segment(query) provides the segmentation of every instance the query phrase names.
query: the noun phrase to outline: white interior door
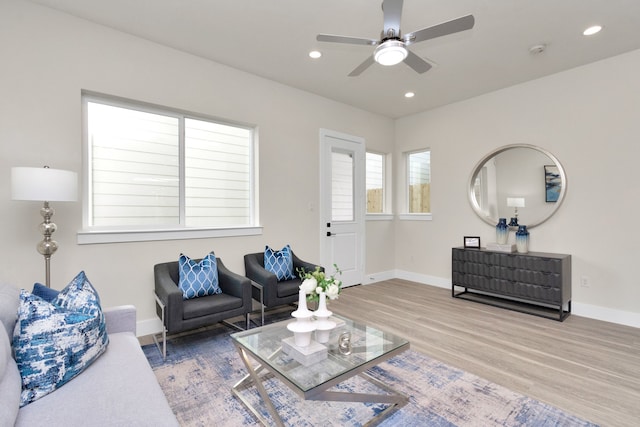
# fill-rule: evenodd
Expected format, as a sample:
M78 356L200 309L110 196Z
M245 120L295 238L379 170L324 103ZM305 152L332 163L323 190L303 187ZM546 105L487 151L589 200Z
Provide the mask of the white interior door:
M365 150L364 139L322 129L320 133L321 169L320 201L321 225L321 254L322 264L328 273L333 273L335 263L342 272L340 278L345 286L360 284L364 276L365 230L364 224L365 212Z

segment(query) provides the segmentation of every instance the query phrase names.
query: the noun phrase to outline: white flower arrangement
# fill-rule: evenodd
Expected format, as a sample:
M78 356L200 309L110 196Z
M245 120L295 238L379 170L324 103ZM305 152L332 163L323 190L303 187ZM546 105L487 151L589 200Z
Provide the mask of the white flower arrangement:
M304 291L307 296L307 301L318 301L320 293L324 292L329 299L332 300L337 299L341 291L342 283L341 281L335 278L335 274L342 274L336 264L334 264L335 272L333 275L327 276L317 265L314 271L308 272L303 269L298 269L297 271L302 281L300 289Z

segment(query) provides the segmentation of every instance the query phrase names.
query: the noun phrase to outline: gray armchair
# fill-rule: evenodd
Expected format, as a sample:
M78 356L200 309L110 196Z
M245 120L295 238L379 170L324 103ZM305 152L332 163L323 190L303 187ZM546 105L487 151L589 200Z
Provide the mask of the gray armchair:
M154 266L155 292L157 307L157 312L163 322L162 345L161 353L166 357L166 333L173 334L221 322L235 328L242 329L224 320L241 315L246 316L246 327L249 328L249 316L252 309L251 284L250 280L227 269L220 259L216 257L219 283L222 293L187 300L183 300L182 292L178 286L179 280L179 270L178 261L162 263ZM202 260L194 260L198 263ZM160 346L156 339L156 345Z
M293 303L298 301L299 293L299 288L301 281L297 272L300 267L309 272L315 270L316 264L310 263L302 260L295 255L292 250L293 267L296 278L290 280L278 281L276 275L264 268L264 252L244 255L245 271L246 276L258 285L252 288L252 298L262 303L262 322L264 325L264 309ZM324 267L320 269L324 272Z

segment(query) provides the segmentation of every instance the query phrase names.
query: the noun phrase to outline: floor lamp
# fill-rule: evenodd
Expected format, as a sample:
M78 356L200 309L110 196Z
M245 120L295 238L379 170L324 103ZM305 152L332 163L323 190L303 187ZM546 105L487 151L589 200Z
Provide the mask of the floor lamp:
M50 288L50 259L58 247L57 242L51 239L52 233L56 231L56 224L50 221L54 213L54 209L50 207L49 202L56 201L77 201L77 173L69 171L50 168L46 165L44 168L24 167L14 167L11 171L11 178L12 200L41 201L44 205L40 212L44 219L40 226L40 230L44 237L42 241L37 244L37 251L45 257L46 286Z

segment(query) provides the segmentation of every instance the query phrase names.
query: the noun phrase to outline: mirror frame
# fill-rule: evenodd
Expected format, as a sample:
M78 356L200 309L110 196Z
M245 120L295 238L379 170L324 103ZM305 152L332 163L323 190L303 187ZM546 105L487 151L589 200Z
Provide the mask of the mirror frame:
M476 179L482 168L491 158L505 151L516 148L525 148L535 150L545 155L551 159L557 167L563 183L558 199L555 203L555 207L550 211L548 215L537 222L527 224L527 228L532 228L541 224L553 216L563 202L567 189L567 179L564 168L558 159L550 152L540 147L529 144L511 144L496 149L482 158L474 167L468 181L468 199L474 212L485 222L493 226L497 225L498 218L493 219L483 215L474 193L474 187Z

